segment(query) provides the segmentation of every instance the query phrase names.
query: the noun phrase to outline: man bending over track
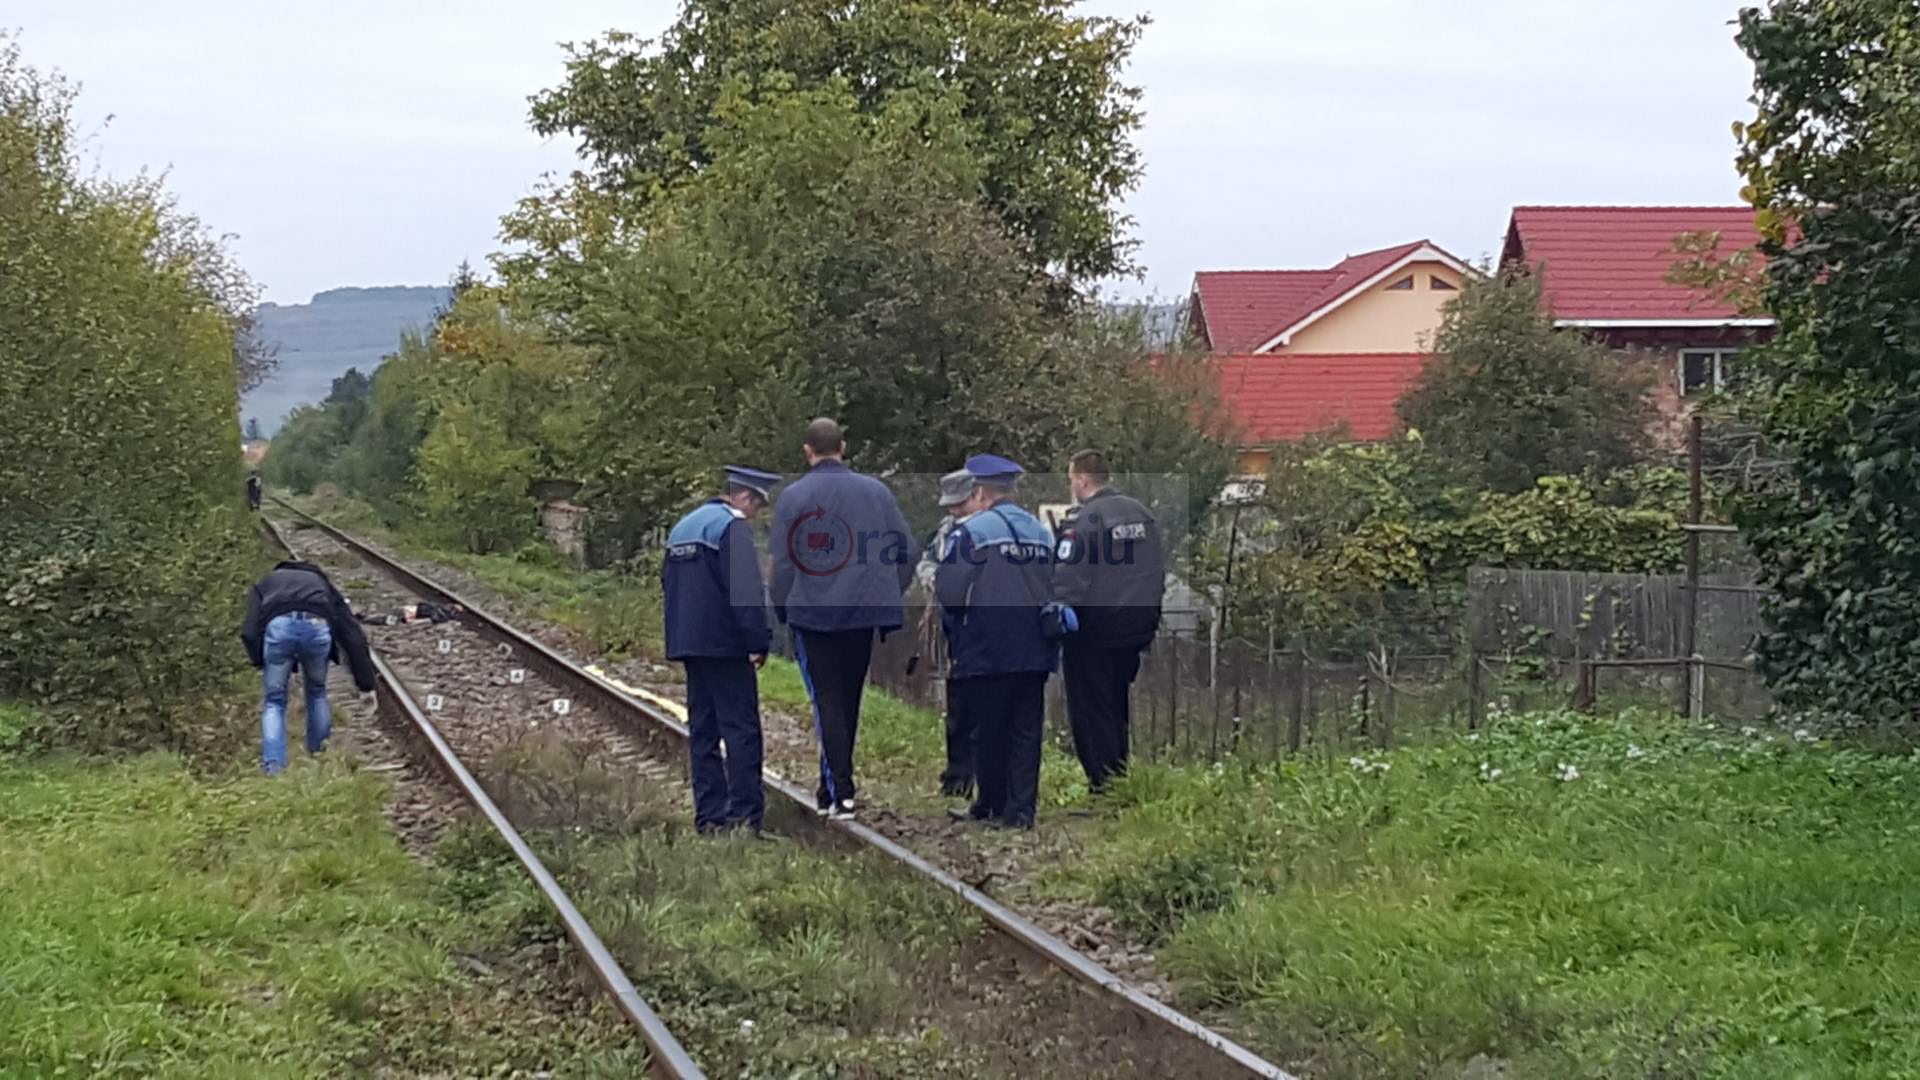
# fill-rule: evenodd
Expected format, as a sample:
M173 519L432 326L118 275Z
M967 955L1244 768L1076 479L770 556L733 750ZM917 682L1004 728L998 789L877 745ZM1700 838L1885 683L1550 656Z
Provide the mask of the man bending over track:
M306 744L309 754L319 754L331 732L331 717L326 685L329 662L345 662L359 690L373 692L378 680L365 637L348 603L318 566L298 561L284 561L251 588L248 612L240 634L252 665L263 670L264 702L262 715L263 769L269 776L283 771L287 765L286 708L293 670L300 667L306 704Z

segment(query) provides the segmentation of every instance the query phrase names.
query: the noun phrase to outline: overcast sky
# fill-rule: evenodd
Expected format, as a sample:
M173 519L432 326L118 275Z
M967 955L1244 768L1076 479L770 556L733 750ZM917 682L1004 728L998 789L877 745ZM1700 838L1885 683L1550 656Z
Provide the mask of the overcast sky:
M1117 286L1126 294L1183 294L1196 268L1320 267L1353 252L1426 237L1469 259L1496 252L1510 206L1526 203L1732 203L1738 191L1729 123L1746 116L1750 69L1731 40L1737 0L1088 0L1088 11L1155 15L1130 74L1146 91L1145 182L1129 201L1147 277ZM676 0L350 0L294 4L209 0L6 0L0 27L17 31L27 60L79 80L92 156L112 174L164 167L184 206L236 240L239 255L273 300L297 303L330 286L440 283L463 257L479 262L496 247L497 219L543 173L570 165L571 145L538 140L526 127L526 96L561 78L561 43L614 27L650 34L672 20Z

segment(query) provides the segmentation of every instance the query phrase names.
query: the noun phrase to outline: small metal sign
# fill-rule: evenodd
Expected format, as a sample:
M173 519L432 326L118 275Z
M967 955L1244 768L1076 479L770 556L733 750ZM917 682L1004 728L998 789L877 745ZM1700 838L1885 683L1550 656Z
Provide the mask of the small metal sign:
M554 699L551 704L554 714L563 716L567 715L570 711L571 704L569 699L560 698L562 699Z
M438 651L442 654L449 654L452 650L452 643L450 639L443 638L438 641Z
M526 679L526 670L516 668L509 671L509 682L514 685L520 685L525 683Z
M432 712L438 712L444 707L444 699L441 695L433 694L429 694L426 700L427 709Z

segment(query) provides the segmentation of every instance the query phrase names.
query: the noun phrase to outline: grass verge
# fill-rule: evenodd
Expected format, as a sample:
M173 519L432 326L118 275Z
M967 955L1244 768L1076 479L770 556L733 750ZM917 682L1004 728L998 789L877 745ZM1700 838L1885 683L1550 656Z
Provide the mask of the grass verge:
M0 846L7 868L0 909L8 943L0 959L0 1076L315 1076L353 1073L460 1074L563 1068L573 1075L632 1075L644 1057L612 1023L566 1024L471 980L454 955L498 955L515 950L539 900L508 884L482 904L450 917L448 881L402 852L382 815L384 784L337 768L297 768L275 780L241 773L212 783L189 772L180 759L163 753L116 760L0 756Z
M1731 735L1654 716L1606 722L1564 713L1505 718L1483 735L1336 764L1214 769L1138 768L1116 792L1114 820L1081 864L1061 870L1057 885L1099 896L1140 934L1163 943L1161 960L1191 998L1253 1014L1315 1075L1346 1077L1446 1076L1476 1056L1514 1076L1897 1077L1920 1071L1920 988L1902 974L1920 965L1920 760L1871 756L1777 735Z

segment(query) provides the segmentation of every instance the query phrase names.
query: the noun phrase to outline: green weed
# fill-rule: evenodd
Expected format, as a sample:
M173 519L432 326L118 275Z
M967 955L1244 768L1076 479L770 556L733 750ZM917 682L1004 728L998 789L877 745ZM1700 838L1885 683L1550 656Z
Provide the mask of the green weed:
M1612 721L1549 713L1505 718L1484 734L1340 763L1198 769L1139 767L1115 792L1118 814L1080 865L1060 875L1149 934L1168 934L1161 960L1192 1003L1232 1007L1273 1037L1267 1048L1316 1064L1315 1075L1342 1077L1447 1075L1477 1054L1506 1064L1509 1076L1908 1076L1920 1065L1920 989L1893 974L1920 962L1920 928L1911 899L1920 888L1920 761L1837 750L1785 732L1732 734L1651 715Z
M513 940L489 932L484 902L467 918L440 902L433 875L399 849L382 814L384 786L336 768L297 768L273 780L242 772L210 783L165 754L110 761L0 757L0 844L8 868L0 904L7 940L0 961L0 1076L309 1076L377 1072L474 1074L497 1067L536 1068L590 1059L637 1070L642 1059L615 1028L585 1035L506 1018L448 962L453 950L503 948Z

